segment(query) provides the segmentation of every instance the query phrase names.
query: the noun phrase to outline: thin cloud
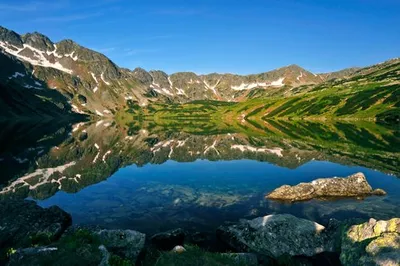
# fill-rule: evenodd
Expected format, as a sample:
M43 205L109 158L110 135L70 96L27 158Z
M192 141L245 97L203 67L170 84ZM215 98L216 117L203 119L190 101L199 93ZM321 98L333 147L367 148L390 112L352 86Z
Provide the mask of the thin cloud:
M93 13L91 14L76 14L60 16L41 17L33 20L35 22L67 22L80 20L84 20L89 18L96 17L103 15L102 13Z
M0 11L4 11L25 12L29 12L41 10L49 10L58 9L62 8L66 6L66 3L63 1L58 1L54 3L48 2L36 1L32 1L25 4L0 4Z
M140 54L147 53L155 53L160 51L160 49L125 49L126 55L129 56Z

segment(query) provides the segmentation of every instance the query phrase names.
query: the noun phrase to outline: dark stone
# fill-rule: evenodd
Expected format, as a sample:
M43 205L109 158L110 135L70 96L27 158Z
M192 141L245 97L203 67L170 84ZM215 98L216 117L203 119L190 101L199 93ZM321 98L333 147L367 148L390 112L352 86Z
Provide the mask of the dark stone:
M71 216L67 213L56 206L51 207L46 209L39 206L34 201L18 200L0 200L0 251L2 254L10 248L30 247L33 245L48 244L58 239L61 235L72 222Z
M151 238L152 243L158 248L162 250L170 250L179 245L183 245L185 237L185 233L182 229L178 228L180 229L176 229L165 232L160 233L153 236Z
M86 140L88 137L88 136L87 132L81 132L80 137L79 135L79 140L82 141Z
M338 248L337 243L339 240L337 236L338 227L335 222L325 227L312 221L301 219L291 215L285 214L279 214L277 215L270 215L249 220L243 220L236 225L219 227L217 231L217 236L230 247L237 252L248 252L255 253L277 259L283 256L290 256L288 257L300 256L311 257L324 252L336 252Z
M78 97L78 101L82 104L86 104L87 102L87 98L83 95L79 94Z
M136 262L143 250L146 236L142 233L136 231L130 230L100 230L97 234L99 237L100 241L105 247L108 251L121 257L126 258L134 262Z

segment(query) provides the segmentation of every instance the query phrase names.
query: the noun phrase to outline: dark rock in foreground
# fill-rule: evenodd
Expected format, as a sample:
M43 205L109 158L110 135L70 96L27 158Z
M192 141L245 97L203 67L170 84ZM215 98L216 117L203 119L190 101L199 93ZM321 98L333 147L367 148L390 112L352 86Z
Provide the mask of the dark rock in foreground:
M370 221L362 224L350 226L342 235L342 242L340 259L343 265L355 266L368 265L395 266L400 265L400 218L394 218L387 221L377 221L374 219L370 219Z
M381 189L373 190L362 173L357 173L355 174L344 178L338 177L317 179L309 183L301 183L295 186L284 185L276 189L267 195L266 198L275 200L292 201L290 202L309 200L315 198L317 198L363 197L373 195L386 195L386 192Z
M184 244L185 234L184 230L179 228L180 229L176 229L165 232L159 233L153 236L152 236L151 240L153 245L155 245L158 249L165 250L170 250L179 245L181 246Z
M338 226L334 225L333 223L326 228L320 224L307 220L298 218L288 214L277 214L258 218L251 220L243 220L238 224L230 226L221 226L217 231L218 237L232 248L240 252L251 252L277 259L282 256L305 256L310 257L325 252L335 252L337 231Z
M33 201L9 200L2 200L0 203L0 251L3 251L8 248L29 247L33 245L43 244L47 244L58 239L61 235L72 222L70 215L62 210L58 207L54 206L46 209L39 206Z
M103 265L135 265L144 248L145 240L145 235L136 231L128 230L99 230L95 228L70 227L59 240L47 246L14 250L10 257L8 266L35 265Z
M145 245L145 234L136 231L130 230L102 230L99 232L97 232L100 241L105 247L109 251L123 258L125 258L133 262L136 262Z

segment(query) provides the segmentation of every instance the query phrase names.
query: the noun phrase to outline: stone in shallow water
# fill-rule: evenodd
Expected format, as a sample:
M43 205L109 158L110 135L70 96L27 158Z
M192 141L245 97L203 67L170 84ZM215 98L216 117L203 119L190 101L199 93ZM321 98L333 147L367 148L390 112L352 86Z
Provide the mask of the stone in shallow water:
M220 239L235 250L242 252L252 252L274 258L278 258L282 256L308 256L310 257L323 252L334 252L337 229L337 225L330 224L327 228L315 222L303 219L287 214L279 214L256 218L252 220L243 220L238 224L230 226L222 226L218 228L217 234Z
M374 218L365 223L351 226L343 233L340 259L343 265L355 266L360 265L369 265L396 266L400 265L400 218L394 218L387 221L376 221Z
M360 197L374 195L386 195L386 192L381 189L373 190L362 173L356 173L356 174L343 178L338 177L317 179L309 183L301 183L294 186L285 185L276 189L267 195L266 198L275 200L290 201L302 201L317 198Z

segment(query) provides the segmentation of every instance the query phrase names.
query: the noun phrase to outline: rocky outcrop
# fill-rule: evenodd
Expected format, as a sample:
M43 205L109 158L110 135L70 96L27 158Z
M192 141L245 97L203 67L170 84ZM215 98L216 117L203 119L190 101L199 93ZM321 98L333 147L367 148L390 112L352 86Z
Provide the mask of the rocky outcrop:
M376 195L386 195L386 192L381 189L373 190L367 181L363 173L358 173L344 178L338 177L317 179L309 183L301 183L295 186L284 185L276 189L267 195L266 198L275 200L292 201L290 202L309 200L315 198L361 197Z
M240 252L251 252L277 259L283 256L305 256L310 257L325 252L335 252L335 243L338 226L332 222L327 228L315 222L303 219L287 214L278 214L261 217L251 220L243 220L238 224L230 226L222 226L218 228L217 235L220 239L233 249Z
M367 222L362 224L350 226L342 235L342 242L340 259L343 265L355 266L360 265L398 266L400 262L400 218L394 218L387 221L376 221L375 219L371 219Z
M39 244L47 244L58 239L68 226L70 226L72 221L70 215L62 210L58 207L54 206L46 209L42 208L32 201L23 201L5 200L0 202L0 251L3 251L9 248L28 247Z
M130 230L102 230L97 233L99 237L101 243L105 246L107 250L123 258L129 259L130 261L135 262L142 251L144 247L145 241L145 234L136 231Z
M156 246L158 249L165 250L170 250L174 248L175 246L182 245L184 244L185 234L184 230L180 228L172 230L165 232L159 233L153 236L152 236L151 240L152 244Z

